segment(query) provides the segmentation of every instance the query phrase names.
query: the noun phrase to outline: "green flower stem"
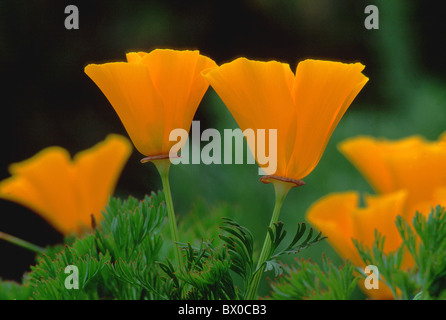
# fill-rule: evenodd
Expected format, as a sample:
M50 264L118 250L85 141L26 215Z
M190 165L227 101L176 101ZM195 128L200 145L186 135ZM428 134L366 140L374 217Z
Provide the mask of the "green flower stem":
M0 239L2 239L6 241L21 247L29 250L36 253L44 253L45 249L21 239L3 232L0 232Z
M171 235L173 241L175 245L175 253L178 266L180 269L182 266L182 257L179 246L178 247L179 239L177 225L173 204L169 180L169 171L171 163L169 159L157 159L152 161L155 165L160 175L162 182L165 198Z
M264 242L259 258L256 269L249 287L245 295L245 300L253 300L257 298L257 293L259 284L262 277L265 266L265 262L268 258L269 253L271 249L271 240L267 232ZM273 182L275 193L275 205L269 226L271 229L278 220L281 208L285 198L288 192L293 185L292 184L280 181L275 181L277 182Z

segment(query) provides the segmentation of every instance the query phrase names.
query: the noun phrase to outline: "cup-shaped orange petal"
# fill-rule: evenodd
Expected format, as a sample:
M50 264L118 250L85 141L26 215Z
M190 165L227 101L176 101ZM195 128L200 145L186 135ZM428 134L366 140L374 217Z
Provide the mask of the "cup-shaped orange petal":
M336 193L330 194L318 200L308 209L306 219L315 227L323 233L323 235L327 236L327 240L340 256L350 260L357 264L361 262L361 259L351 240L355 235L354 222L352 218L352 213L357 209L359 201L359 195L355 192L345 192L343 193Z
M94 215L98 222L101 218L101 213L113 192L122 170L131 153L132 147L128 139L119 135L111 134L103 141L90 148L79 153L72 160L68 152L60 147L49 147L41 151L34 156L21 162L12 164L9 169L12 176L0 182L0 197L20 204L29 208L46 220L55 228L63 234L78 233L89 229L91 225L91 215Z
M127 62L116 62L101 64L91 64L86 66L85 72L96 84L107 98L118 115L137 150L142 154L148 157L164 155L169 155L169 151L176 141L169 141L169 135L173 129L183 129L189 132L192 120L200 102L209 86L200 74L202 70L216 66L215 62L209 58L202 55L197 51L162 49L156 49L149 53L141 52L127 53Z
M365 66L358 63L350 64L329 61L307 60L300 62L294 75L288 64L275 61L263 62L240 58L216 68L205 70L203 74L228 108L242 131L253 129L256 135L256 144L248 140L248 144L255 158L267 175L273 175L296 180L300 180L309 174L317 164L333 131L347 108L368 80L361 72ZM259 160L259 130L272 130L277 130L276 159L277 165L274 172ZM268 151L272 142L264 138L265 143L264 150Z
M362 136L346 140L339 145L340 150L356 167L378 193L387 193L402 189L407 190L408 194L407 207L414 214L416 209L421 211L423 205L417 205L424 203L436 204L432 202L433 196L437 189L446 186L446 141L441 138L437 141L431 142L420 136L413 136L398 140L377 139L372 137Z
M362 262L357 252L352 243L351 239L355 239L364 245L370 247L373 243L375 230L382 234L386 239L384 248L386 252L394 251L400 246L402 241L395 224L396 216L406 217L405 208L408 195L406 191L403 190L378 196L367 195L364 200L366 206L362 207L359 206L359 195L355 192L343 192L330 194L320 199L311 205L307 212L306 219L329 238L327 239L340 255L351 260L358 265Z
M248 145L259 166L263 168L266 174L276 174L286 167L290 154L288 146L294 144L294 137L292 133L294 124L293 120L295 111L291 92L294 76L288 65L274 61L267 62L253 61L242 57L219 67L205 71L204 75L230 111L242 131L253 130L255 139L247 139ZM259 157L258 147L264 147L264 151L277 149L277 171L268 170L266 165ZM277 130L277 145L269 146L275 141L268 141L268 130ZM265 130L263 136L259 137L259 130Z
M344 63L328 61L306 60L298 64L292 91L296 108L296 139L292 155L287 168L287 175L299 177L306 177L315 167L319 161L333 132L346 111L368 80L368 78L361 73L365 66L360 63Z
M404 190L380 196L367 196L365 200L365 207L359 207L359 197L357 193L353 192L347 192L331 194L317 201L311 206L307 212L307 220L327 237L327 240L339 255L343 258L352 261L356 266L364 268L365 264L353 243L353 238L366 247L371 247L375 239L375 230L385 237L384 252L391 252L397 250L402 243L401 238L395 224L396 217L399 215L404 216L405 212L404 209L407 198L407 194ZM364 290L369 296L375 299L392 299L393 296L389 288L382 283L379 290ZM413 261L409 256L404 260L402 268L413 266Z

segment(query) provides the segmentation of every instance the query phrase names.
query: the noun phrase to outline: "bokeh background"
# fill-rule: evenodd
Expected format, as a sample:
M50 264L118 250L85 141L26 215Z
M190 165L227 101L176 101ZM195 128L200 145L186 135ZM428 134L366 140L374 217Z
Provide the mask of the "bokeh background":
M362 63L366 65L364 72L370 79L337 127L317 168L305 179L306 186L290 191L281 213L281 219L292 233L296 223L305 221L305 213L312 202L331 192L350 190L373 192L365 180L336 149L337 143L349 137L364 134L395 139L418 133L434 141L446 128L446 60L444 55L446 31L443 12L431 2L419 0L343 1L320 0L158 1L125 1L107 0L89 1L5 0L0 2L0 60L2 80L1 84L0 143L0 180L9 177L8 164L26 159L46 147L57 144L74 153L92 146L110 133L126 134L121 123L105 97L83 71L86 64L125 60L126 51L149 51L156 48L197 49L220 64L241 56L254 59L288 62L294 70L299 60L310 58ZM256 165L183 165L173 167L171 184L176 210L181 217L192 213L197 199L213 207L224 203L232 207L238 220L253 231L260 247L273 207L274 198L272 186L260 183ZM42 246L60 243L63 237L32 211L13 203L0 199L0 230ZM135 149L117 185L116 195L141 197L148 192L161 188L161 181L153 166L139 164L141 156ZM237 127L229 112L211 87L203 99L194 120L201 120L201 130L211 127L220 129ZM33 253L0 240L0 278L18 280L34 261ZM318 262L323 252L337 263L343 262L326 242L300 254ZM80 25L78 30L66 30L64 9L71 3L79 8ZM365 6L375 4L379 10L379 30L367 30L364 26ZM264 286L262 293L269 291Z

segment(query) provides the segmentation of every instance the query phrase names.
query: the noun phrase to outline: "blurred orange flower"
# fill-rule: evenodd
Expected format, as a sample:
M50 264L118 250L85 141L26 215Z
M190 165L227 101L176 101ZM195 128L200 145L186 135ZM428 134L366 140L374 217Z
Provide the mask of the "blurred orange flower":
M277 129L277 170L273 172L257 159L256 146L248 139L248 144L259 165L267 174L286 179L299 180L308 175L317 165L334 130L341 118L356 96L368 80L361 72L365 67L359 63L347 64L338 62L311 60L306 60L299 63L294 75L289 65L275 61L263 62L240 58L210 70L205 70L203 74L228 108L242 130L250 128L255 132L259 129ZM269 150L271 141L266 141L265 150Z
M147 157L168 156L171 148L177 142L169 140L170 131L179 128L189 131L196 110L209 85L200 73L204 69L216 66L215 62L209 58L202 55L197 51L182 51L166 49L156 49L149 53L141 52L127 53L127 62L117 62L101 64L90 64L85 67L85 73L92 79L105 95L119 116L133 143L139 152Z
M27 207L34 211L46 220L55 228L65 235L75 232L79 233L90 229L92 213L98 222L101 218L101 212L105 207L114 189L120 174L131 153L132 147L127 138L119 135L111 134L103 141L88 149L76 154L72 160L67 150L56 146L46 148L29 159L17 163L11 164L9 170L12 176L0 182L0 198L12 201Z
M320 199L311 205L307 212L306 218L312 225L326 236L329 243L342 258L352 261L355 265L364 269L365 265L351 239L357 240L367 247L371 247L374 241L374 233L376 228L385 238L384 252L389 252L394 251L403 243L395 224L396 216L405 214L404 207L407 197L407 193L403 191L399 191L380 196L365 196L365 207L359 207L360 200L359 194L355 192L347 192L330 194ZM364 291L373 298L380 299L392 299L393 295L389 288L384 285L384 283L380 283L380 289L366 290ZM404 267L409 266L414 262L410 259L404 260Z
M365 266L351 239L355 239L364 245L369 247L373 244L375 229L385 237L384 252L394 251L403 243L395 224L396 217L401 216L410 222L417 210L425 214L429 213L431 208L439 205L446 206L446 133L436 142L429 142L418 135L395 141L365 137L352 138L340 143L339 148L344 155L351 161L366 178L374 188L378 194L374 196L368 195L364 197L365 206L360 207L359 195L355 192L349 192L329 194L314 203L307 212L307 220L320 231L327 236L330 244L342 257L350 260L358 266ZM382 285L379 290L365 290L371 297L381 299L392 299L393 295L388 287ZM413 260L408 255L403 262L403 268L413 266Z
M420 136L412 136L396 141L392 141L364 136L349 139L339 144L339 149L367 180L378 194L388 193L399 190L406 190L408 194L406 206L411 216L417 210L428 214L432 205L437 205L441 194L446 186L446 132L436 141L428 141Z

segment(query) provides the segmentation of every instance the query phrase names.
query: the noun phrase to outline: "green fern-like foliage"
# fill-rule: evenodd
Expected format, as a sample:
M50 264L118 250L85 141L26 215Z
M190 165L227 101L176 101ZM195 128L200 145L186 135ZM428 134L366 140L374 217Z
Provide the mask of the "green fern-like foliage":
M421 292L419 299L438 299L442 300L446 299L446 209L440 206L436 206L427 217L422 214L417 212L412 222L412 227L403 219L399 217L397 221L397 226L404 241L404 244L415 261L418 276L415 279L420 288Z
M392 292L395 299L412 300L444 300L446 296L446 209L438 205L427 215L417 212L410 222L398 216L395 223L403 241L402 245L394 252L384 252L385 237L376 231L373 246L366 247L357 241L353 241L361 257L366 265L375 265L379 271L379 280L386 284ZM319 299L330 300L350 299L358 281L364 281L368 275L360 268L355 267L348 261L341 267L334 266L332 262L324 258L321 264L317 264L304 260L297 260L295 266L281 266L284 272L282 276L270 282L271 294L266 298L282 300L293 299L297 300L306 299ZM414 265L409 268L403 268L403 261L406 257L414 260ZM281 235L272 238L273 240Z
M210 207L203 202L198 202L191 212L182 219L180 225L180 232L185 242L175 244L171 242L168 228L165 202L163 192L158 192L145 197L142 201L132 197L125 199L111 198L103 213L103 218L99 221L92 221L94 230L81 236L68 236L62 244L46 248L44 253L37 255L36 263L25 277L22 284L4 282L0 282L0 297L8 299L59 300L104 300L108 299L129 300L179 300L183 299L206 300L235 300L242 299L256 272L261 272L261 268L255 268L254 239L249 229L232 220L235 214L232 208L226 205ZM304 225L299 225L296 235L290 244L279 250L286 233L281 222L268 232L273 242L272 249L266 263L266 271L274 269L276 274L281 272L278 259L282 254L296 253L322 240L320 234L314 237L311 228L308 234ZM185 259L183 265L179 266L174 261L174 245L179 245Z
M203 299L234 300L242 300L256 273L262 272L263 268L255 267L254 258L254 239L249 229L241 225L231 218L223 217L219 238L222 242L218 245L214 245L214 241L201 241L200 246L193 246L189 243L181 244L186 263L182 269L176 269L173 263L168 259L160 264L161 269L166 273L171 290L168 299L192 299L199 300ZM307 234L305 224L299 225L296 234L291 243L282 250L278 249L286 233L281 222L268 232L274 242L266 264L266 272L274 269L276 275L282 271L277 258L286 253L296 253L317 243L323 239L319 233L314 238L312 228ZM236 280L236 276L243 281L240 286Z
M0 279L0 301L3 300L28 300L31 294L31 287L26 285L22 285L14 281L7 281Z
M321 264L314 263L308 260L300 259L292 266L283 266L284 273L274 281L270 281L271 294L266 298L270 300L346 300L351 298L352 294L356 287L358 277L355 273L355 267L348 260L344 265L339 267L334 265L329 259L324 256Z
M192 204L192 209L184 215L179 217L178 224L179 231L181 232L181 241L190 243L194 246L200 246L204 239L209 239L215 246L219 245L219 237L221 233L220 226L223 218L234 218L240 215L240 214L236 207L231 206L226 203L220 203L217 205L210 205L200 198Z
M362 258L366 264L372 264L378 267L381 280L389 287L393 294L395 299L442 300L446 299L446 211L444 207L436 206L427 216L417 211L411 223L401 217L397 217L396 226L404 242L395 252L385 253L383 248L386 239L376 232L373 247L367 248L355 241L356 246ZM410 255L414 262L413 268L402 269L402 262L405 255Z
M295 234L290 244L283 249L279 249L281 244L287 233L282 222L279 221L273 225L273 228L268 228L268 233L272 243L269 255L269 259L267 259L265 271L274 270L276 276L280 275L282 271L281 265L278 259L281 256L291 254L296 254L305 249L318 243L327 238L320 233L313 237L314 230L310 227L307 234L307 227L305 223L299 223Z
M199 247L194 247L189 244L183 244L182 247L187 261L181 270L175 270L171 262L161 263L161 265L166 274L170 277L177 299L210 300L233 300L239 298L232 276L230 272L232 262L226 249L221 247L215 247L211 241L203 241Z
M38 263L31 267L27 282L32 288L32 294L30 298L50 300L61 299L102 299L106 298L129 299L138 299L146 297L152 297L152 287L157 285L156 277L150 267L157 260L162 241L160 231L166 217L162 194L152 194L140 202L131 196L125 201L112 197L104 213L104 219L94 232L81 238L67 239L68 244L59 251L49 250L39 258ZM79 283L77 288L70 288L66 282L69 274L66 269L69 265L77 267ZM132 282L122 275L133 269L136 264L139 274L131 276Z

